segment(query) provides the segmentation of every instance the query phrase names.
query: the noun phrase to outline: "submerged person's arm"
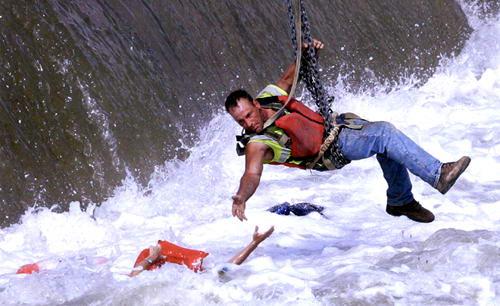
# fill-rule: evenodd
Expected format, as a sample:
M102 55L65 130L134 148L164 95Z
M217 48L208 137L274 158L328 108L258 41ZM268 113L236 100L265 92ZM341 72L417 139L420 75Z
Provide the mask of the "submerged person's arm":
M263 233L259 233L258 230L258 226L256 226L255 229L252 240L246 247L229 260L229 262L234 264L239 265L245 261L248 257L257 247L260 243L266 239L272 234L274 230L274 226L270 227L268 230Z
M160 256L160 252L161 248L158 244L155 246L150 246L149 249L149 253L150 255L143 260L135 264L133 269L132 270L129 274L130 277L133 277L148 269Z

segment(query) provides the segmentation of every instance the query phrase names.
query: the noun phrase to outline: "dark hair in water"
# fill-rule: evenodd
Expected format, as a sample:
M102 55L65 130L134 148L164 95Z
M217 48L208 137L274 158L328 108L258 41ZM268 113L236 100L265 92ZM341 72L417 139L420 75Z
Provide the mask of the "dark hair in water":
M246 91L242 89L238 89L230 93L227 97L225 103L225 108L228 113L229 109L233 107L237 106L237 101L241 98L245 98L249 100L249 101L253 101L253 99L251 95Z

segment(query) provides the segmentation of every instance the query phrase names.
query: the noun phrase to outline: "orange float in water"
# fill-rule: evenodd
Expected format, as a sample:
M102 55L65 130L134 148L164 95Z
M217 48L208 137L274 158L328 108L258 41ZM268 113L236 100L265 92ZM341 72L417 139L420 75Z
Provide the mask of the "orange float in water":
M146 270L151 270L155 269L168 262L187 266L190 269L196 272L203 270L202 263L204 258L210 254L203 251L195 250L181 247L172 243L165 241L159 240L158 243L161 249L160 253L160 257L152 264ZM143 249L135 261L134 267L138 265L138 263L146 259L150 254L149 249Z
M39 272L40 270L40 268L38 264L36 263L32 263L21 266L17 271L16 274L31 274L35 272Z

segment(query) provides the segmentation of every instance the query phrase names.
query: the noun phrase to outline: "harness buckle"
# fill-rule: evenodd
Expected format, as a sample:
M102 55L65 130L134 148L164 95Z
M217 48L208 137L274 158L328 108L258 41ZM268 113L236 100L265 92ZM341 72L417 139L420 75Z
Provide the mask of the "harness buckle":
M236 152L238 156L242 156L245 155L245 148L250 139L250 135L244 133L246 132L242 131L242 134L236 136Z

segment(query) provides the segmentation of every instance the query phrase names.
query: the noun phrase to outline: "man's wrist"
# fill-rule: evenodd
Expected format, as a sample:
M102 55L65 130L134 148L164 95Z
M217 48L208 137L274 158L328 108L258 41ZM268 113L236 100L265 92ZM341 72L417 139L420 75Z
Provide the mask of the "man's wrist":
M238 204L242 203L243 201L244 203L243 196L239 194L237 194L232 197L233 201L237 203Z

